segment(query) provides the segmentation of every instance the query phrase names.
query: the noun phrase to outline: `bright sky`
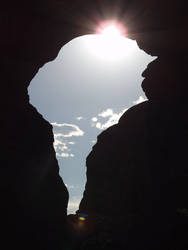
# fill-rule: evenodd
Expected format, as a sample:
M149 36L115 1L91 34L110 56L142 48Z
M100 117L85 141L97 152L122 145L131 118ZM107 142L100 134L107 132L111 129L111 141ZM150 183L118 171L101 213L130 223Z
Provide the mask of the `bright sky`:
M85 174L86 170L85 163L86 158L92 147L96 141L97 135L104 129L116 123L125 110L134 105L146 99L141 87L142 78L141 74L150 62L155 59L139 49L135 41L123 38L119 40L119 45L115 40L108 43L102 39L100 35L91 35L77 38L73 40L64 46L59 53L58 57L53 61L44 65L32 81L29 88L30 101L44 117L47 120L53 125L55 140L54 146L56 150L61 175L68 188L70 197L68 213L74 213L78 208L79 203L83 193L86 179Z

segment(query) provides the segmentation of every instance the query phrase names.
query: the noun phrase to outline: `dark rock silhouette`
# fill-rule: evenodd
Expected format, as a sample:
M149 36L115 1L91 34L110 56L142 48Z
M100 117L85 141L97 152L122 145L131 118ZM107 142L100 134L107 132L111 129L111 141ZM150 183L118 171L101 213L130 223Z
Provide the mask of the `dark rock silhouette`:
M121 118L118 124L111 127L98 136L98 141L89 155L87 159L87 182L83 198L80 204L79 212L85 213L95 218L101 218L102 223L95 228L100 232L105 226L110 230L111 228L110 236L113 240L119 242L119 247L127 249L183 249L181 243L184 247L187 242L187 237L185 227L187 228L187 216L179 213L180 209L186 209L188 204L187 195L188 186L187 177L186 153L185 142L187 139L187 129L188 121L186 115L186 102L182 101L178 104L177 102L157 101L148 101L130 108ZM111 248L107 244L106 249Z
M31 80L43 64L55 58L62 45L69 41L75 36L73 31L62 29L64 26L63 22L58 23L55 19L58 16L53 12L52 5L58 12L57 3L49 1L10 1L1 3L0 17L1 21L1 89L0 96L1 118L1 157L0 180L0 199L1 203L0 210L1 231L0 244L3 249L41 249L63 249L65 239L66 235L65 228L67 212L68 192L62 180L59 175L59 169L53 145L54 137L53 139L52 127L37 111L29 102L29 97L27 92L27 88Z
M62 180L59 175L59 169L53 146L53 139L52 126L39 115L37 111L29 103L23 107L14 106L10 107L13 113L10 120L4 121L2 129L3 133L1 136L2 147L1 152L2 165L1 166L0 185L1 189L1 204L0 213L2 230L1 237L1 242L5 241L7 250L13 242L15 248L32 249L34 248L45 249L55 246L57 250L61 246L65 233L63 233L67 213L66 209L68 200L68 192Z
M137 40L140 47L150 54L159 56L159 63L152 65L164 64L155 70L150 82L149 75L143 83L143 88L150 101L134 107L124 114L118 125L112 127L105 131L99 136L98 141L87 160L88 169L87 173L88 178L84 197L80 205L80 210L94 217L88 225L89 231L96 247L102 246L108 249L119 249L125 246L129 249L160 249L185 249L185 231L187 227L187 178L186 159L187 125L186 104L187 90L185 73L186 67L187 43L187 1L138 0L116 1L108 0L62 1L44 0L33 1L13 0L1 3L0 15L1 35L0 46L1 56L1 89L0 96L1 118L1 149L0 194L1 244L4 249L10 249L11 245L16 249L63 249L65 242L66 211L68 195L65 185L59 175L59 170L53 147L53 139L52 128L29 102L27 88L31 80L42 66L49 61L54 60L62 46L75 37L93 32L94 27L99 20L113 17L117 10L119 19L127 25L129 37ZM171 61L173 77L176 81L171 85L167 78L153 81L163 73L161 72ZM89 250L90 238L86 237L82 233L75 236L78 241L84 237L85 249ZM76 223L73 216L72 224Z
M100 134L97 141L87 159L87 181L84 193L77 214L82 213L88 214L88 219L96 221L93 231L85 240L80 242L80 249L129 249L134 250L145 249L188 249L187 235L188 229L188 219L187 215L188 201L187 195L188 187L188 180L187 157L186 152L188 135L187 100L187 55L187 32L182 40L181 36L188 24L184 14L185 2L172 1L172 5L167 16L167 10L169 3L159 1L158 4L162 4L161 13L152 9L158 3L153 0L147 11L151 11L150 15L143 16L140 26L140 30L146 29L147 33L139 33L134 35L140 47L152 55L159 56L156 60L149 64L147 69L143 73L144 80L141 86L149 100L129 109L120 119L118 124L111 127ZM171 34L176 30L179 37L175 37L175 41L179 40L176 45ZM183 13L178 22L179 13ZM134 21L136 29L138 23Z

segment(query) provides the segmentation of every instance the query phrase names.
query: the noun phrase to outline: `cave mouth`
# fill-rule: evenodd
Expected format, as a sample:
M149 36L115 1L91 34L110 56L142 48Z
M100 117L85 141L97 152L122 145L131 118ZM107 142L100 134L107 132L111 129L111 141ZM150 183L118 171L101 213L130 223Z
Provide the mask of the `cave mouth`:
M61 49L56 59L44 65L32 80L28 90L30 98L30 102L47 121L53 126L54 140L54 146L60 169L60 174L69 191L69 200L68 213L74 213L77 209L83 193L86 180L85 171L85 160L97 139L97 135L110 126L118 122L119 117L130 107L145 100L146 98L141 88L142 79L141 74L147 66L154 58L139 49L135 41L129 40L130 52L126 53L122 50L123 57L119 60L112 61L108 60L104 60L99 56L93 54L94 47L88 42L88 36L82 36L72 40ZM93 40L90 34L89 39ZM97 39L94 35L93 39Z

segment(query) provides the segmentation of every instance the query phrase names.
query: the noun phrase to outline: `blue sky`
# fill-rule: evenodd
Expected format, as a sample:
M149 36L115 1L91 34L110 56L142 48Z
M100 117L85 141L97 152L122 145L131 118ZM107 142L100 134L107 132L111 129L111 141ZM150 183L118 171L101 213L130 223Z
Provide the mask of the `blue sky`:
M124 47L121 48L122 53L115 57L108 58L107 53L103 58L100 50L92 44L92 39L97 39L96 35L94 36L85 36L74 39L64 46L55 60L44 65L32 81L29 88L30 102L43 116L47 120L53 125L53 129L55 140L54 147L55 147L60 169L60 174L68 189L70 197L69 202L68 213L74 213L78 208L79 203L83 193L86 180L85 175L86 170L85 161L88 154L96 141L97 136L101 131L118 122L119 117L130 107L142 101L146 98L141 88L142 79L141 74L150 62L155 59L139 49L135 41L127 39ZM112 55L112 47L108 54Z

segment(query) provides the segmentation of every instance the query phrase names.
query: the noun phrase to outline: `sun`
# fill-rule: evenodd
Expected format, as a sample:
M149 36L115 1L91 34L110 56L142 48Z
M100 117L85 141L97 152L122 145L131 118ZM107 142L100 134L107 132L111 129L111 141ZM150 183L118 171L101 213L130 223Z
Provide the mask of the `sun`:
M95 35L91 35L87 36L87 40L86 40L88 48L89 48L90 52L102 59L107 61L112 62L123 59L126 56L128 56L134 47L134 42L126 37L127 33L125 27L123 26L119 23L115 21L107 21L99 24L96 30Z
M113 38L119 36L119 37L122 36L120 28L119 30L115 25L111 24L113 25L110 25L101 30L100 33L101 34L104 36L113 37Z
M98 26L96 30L96 34L99 34L110 37L121 37L126 36L126 31L124 26L122 26L119 22L115 21L104 21L106 22L101 22Z

